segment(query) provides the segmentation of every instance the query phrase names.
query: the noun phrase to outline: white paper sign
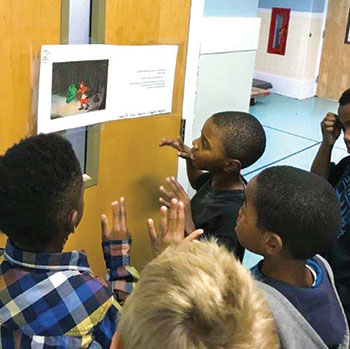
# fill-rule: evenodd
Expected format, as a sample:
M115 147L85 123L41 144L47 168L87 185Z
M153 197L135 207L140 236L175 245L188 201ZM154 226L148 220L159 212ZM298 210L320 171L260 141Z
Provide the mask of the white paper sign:
M166 45L144 46L85 45L84 45L42 45L39 88L38 123L38 133L47 133L99 123L106 121L127 118L134 118L171 112L174 80L178 47Z

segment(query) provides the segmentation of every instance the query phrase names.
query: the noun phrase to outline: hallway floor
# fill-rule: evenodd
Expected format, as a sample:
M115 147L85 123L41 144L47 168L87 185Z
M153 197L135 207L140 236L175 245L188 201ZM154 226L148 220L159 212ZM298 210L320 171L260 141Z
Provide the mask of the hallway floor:
M333 101L328 100L315 97L303 100L299 100L275 94L258 99L256 105L250 107L250 113L257 117L264 127L266 133L267 141L266 149L264 155L254 164L241 172L248 181L266 167L282 165L288 165L300 168L306 170L310 170L311 165L322 139L320 123L328 111L337 113L338 103ZM342 136L340 136L332 153L332 161L337 162L348 154L343 141ZM262 258L246 250L243 263L248 269L255 264Z

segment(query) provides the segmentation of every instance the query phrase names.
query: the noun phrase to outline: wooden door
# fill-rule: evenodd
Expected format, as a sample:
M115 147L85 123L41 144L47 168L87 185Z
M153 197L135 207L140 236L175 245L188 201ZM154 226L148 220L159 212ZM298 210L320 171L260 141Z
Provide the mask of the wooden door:
M105 44L134 45L171 44L179 45L173 100L172 114L110 122L102 124L100 146L99 173L98 185L85 190L85 212L77 233L68 240L67 249L83 246L87 251L92 268L98 274L105 272L100 245L100 215L107 212L110 218L110 202L123 195L126 199L129 227L133 235L132 256L132 264L140 270L151 259L146 223L148 217L157 218L159 208L158 199L159 195L158 188L164 181L166 176L176 175L177 157L174 150L157 147L162 137L174 137L179 134L182 106L187 43L191 0L178 0L174 1L164 0L107 0L103 2L98 0L99 9L93 5L94 12L104 10L97 20L105 22L104 39ZM93 28L101 36L101 23L93 23ZM102 39L97 38L95 43ZM100 26L98 31L95 26Z
M350 0L329 0L324 42L322 52L319 77L317 88L317 95L320 97L336 100L338 100L344 90L350 87L350 44L344 44L350 5Z
M0 73L1 79L0 92L2 99L0 106L0 154L4 153L6 149L24 137L36 133L36 110L38 78L41 44L60 44L61 0L8 0L0 2L0 40L1 44L0 57ZM0 241L0 246L4 245L6 238L1 234Z

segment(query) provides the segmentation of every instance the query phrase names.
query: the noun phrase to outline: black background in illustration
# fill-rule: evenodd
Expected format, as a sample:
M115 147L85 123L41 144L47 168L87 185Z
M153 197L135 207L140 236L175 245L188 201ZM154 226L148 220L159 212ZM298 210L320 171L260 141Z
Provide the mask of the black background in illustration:
M52 82L52 100L51 119L92 111L101 110L105 109L106 101L107 80L108 72L108 60L96 60L92 61L79 61L71 62L53 63ZM82 80L89 89L87 94L89 99L89 108L86 110L80 111L76 107L77 112L73 112L71 103L68 104L65 112L62 98L66 98L67 90L70 85L74 84L77 90L79 89L79 84ZM79 101L73 101L77 107L79 106ZM58 109L57 104L60 104Z

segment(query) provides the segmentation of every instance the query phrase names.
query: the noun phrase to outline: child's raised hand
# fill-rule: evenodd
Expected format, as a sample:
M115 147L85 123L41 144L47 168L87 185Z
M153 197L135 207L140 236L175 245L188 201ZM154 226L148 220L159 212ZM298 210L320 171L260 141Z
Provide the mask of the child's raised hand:
M340 134L342 127L337 115L333 113L328 113L321 123L321 127L323 138L323 143L327 144L329 146L333 146L335 142L338 138Z
M162 194L165 198L161 197L159 199L160 203L165 206L170 207L170 201L173 197L180 201L184 204L186 211L186 206L190 205L190 198L181 185L174 177L168 177L167 176L166 181L171 189L172 190L167 190L163 185L159 187L159 189Z
M172 199L170 203L169 216L167 207L163 206L160 209L160 216L159 233L157 233L155 229L153 220L151 219L148 220L148 227L149 235L151 243L152 250L155 255L159 254L167 248L170 244L179 242L185 239L189 241L192 241L203 233L203 230L200 229L192 232L185 238L185 220L184 205L182 202L175 199Z
M106 215L103 214L101 217L101 221L102 239L103 242L117 240L127 240L131 238L131 235L127 227L126 211L125 206L125 200L122 196L119 202L115 201L111 203L113 220L112 228L110 229L109 223Z
M180 136L176 138L178 139L167 139L163 138L160 143L159 146L161 147L166 146L170 146L176 150L178 151L178 156L183 157L181 158L193 160L193 156L190 147L184 144Z
M159 189L163 196L159 198L159 202L169 208L170 208L170 202L172 198L176 198L179 202L180 201L184 204L185 218L185 230L187 234L190 234L195 228L193 221L190 200L190 198L184 189L178 181L173 177L167 177L166 180L171 190L167 190L163 185Z

